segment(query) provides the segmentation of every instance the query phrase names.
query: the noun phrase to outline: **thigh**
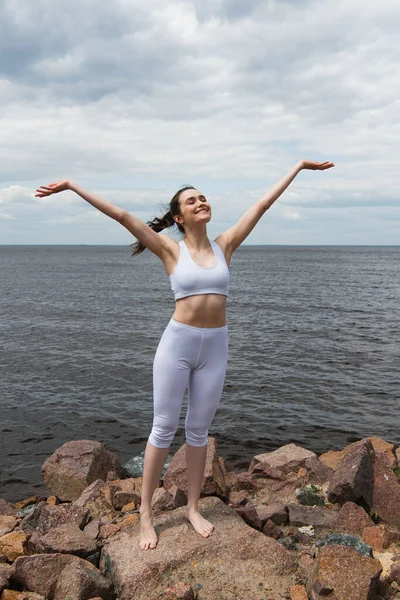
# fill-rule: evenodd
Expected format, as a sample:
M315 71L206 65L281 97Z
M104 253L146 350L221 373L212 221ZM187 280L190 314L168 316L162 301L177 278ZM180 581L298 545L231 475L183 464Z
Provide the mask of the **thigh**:
M188 410L186 423L193 427L208 427L212 420L219 403L222 394L226 373L228 353L228 347L227 336L220 334L214 342L205 346L204 356L199 367L191 372L189 381L188 398Z
M177 333L167 327L161 339L157 349L153 364L153 389L154 411L155 416L165 419L169 422L178 423L184 394L189 381L190 371L190 365L186 359L185 346L183 338L176 339Z

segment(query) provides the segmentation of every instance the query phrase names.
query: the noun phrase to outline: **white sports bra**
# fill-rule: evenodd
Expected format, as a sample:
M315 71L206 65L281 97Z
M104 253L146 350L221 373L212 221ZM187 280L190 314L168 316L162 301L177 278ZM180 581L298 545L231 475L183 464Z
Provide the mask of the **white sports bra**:
M219 245L215 242L210 240L210 244L213 249L216 262L212 267L203 267L197 264L192 258L188 248L183 240L179 241L180 251L179 258L174 272L169 276L172 290L176 300L189 296L201 294L216 294L228 296L229 288L229 269L223 252Z

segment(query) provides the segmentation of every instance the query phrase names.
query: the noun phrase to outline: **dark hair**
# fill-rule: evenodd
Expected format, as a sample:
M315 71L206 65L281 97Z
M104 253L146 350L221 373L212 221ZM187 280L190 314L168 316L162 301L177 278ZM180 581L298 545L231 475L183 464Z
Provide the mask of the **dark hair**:
M174 220L174 217L181 214L179 203L180 193L189 189L197 189L190 185L186 185L176 192L170 202L168 211L161 217L155 217L152 221L147 221L147 225L152 229L158 233L165 229L176 225L181 232L184 233L184 228ZM142 253L146 247L143 243L138 240L133 244L131 244L132 252L132 256Z

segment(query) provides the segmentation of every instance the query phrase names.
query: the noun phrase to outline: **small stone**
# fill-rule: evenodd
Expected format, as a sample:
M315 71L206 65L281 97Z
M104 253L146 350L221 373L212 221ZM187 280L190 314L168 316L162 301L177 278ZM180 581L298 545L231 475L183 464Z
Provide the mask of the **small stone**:
M26 547L27 537L25 533L20 531L13 531L0 537L0 555L4 556L11 562L15 561L15 559L25 554L24 548Z
M0 515L9 516L16 516L18 510L17 507L13 504L1 498L0 499Z
M299 491L296 495L298 500L302 505L313 506L324 506L324 498L320 495L311 489L306 488Z
M7 515L0 515L0 537L5 534L8 533L13 530L17 523L17 519L15 516Z
M136 503L132 501L126 504L121 508L121 512L128 512L136 510Z
M396 528L383 524L363 528L362 539L373 548L374 551L382 552L390 546L394 542L400 540L400 533Z
M301 585L292 585L290 588L290 599L293 600L308 600L308 595L305 587Z
M58 504L59 504L59 500L56 495L55 497L54 495L47 498L47 503L54 506Z
M267 520L262 529L262 532L269 537L271 537L274 539L278 539L282 534L282 529L274 524L271 520Z
M321 548L327 545L338 545L346 547L351 547L355 549L361 556L370 557L372 556L372 548L357 537L346 534L330 534L316 541L316 547Z

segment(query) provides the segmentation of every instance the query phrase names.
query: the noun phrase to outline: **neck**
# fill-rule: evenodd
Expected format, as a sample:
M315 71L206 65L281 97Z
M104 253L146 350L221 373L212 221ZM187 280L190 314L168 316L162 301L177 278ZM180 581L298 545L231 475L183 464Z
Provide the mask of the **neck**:
M207 234L206 224L200 228L192 229L185 231L184 240L191 248L198 250L204 249L210 246Z

